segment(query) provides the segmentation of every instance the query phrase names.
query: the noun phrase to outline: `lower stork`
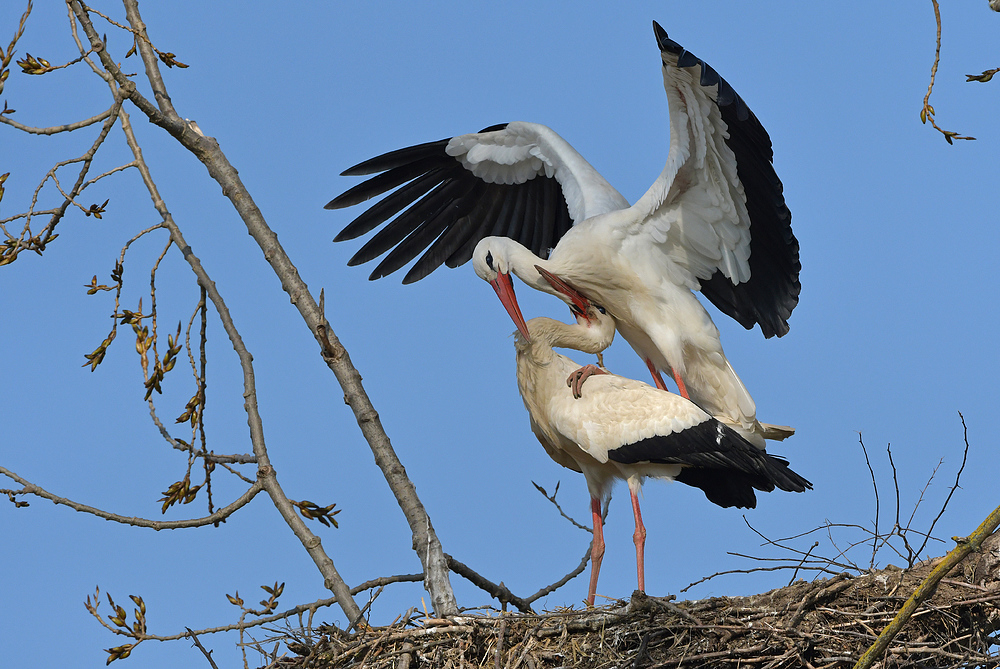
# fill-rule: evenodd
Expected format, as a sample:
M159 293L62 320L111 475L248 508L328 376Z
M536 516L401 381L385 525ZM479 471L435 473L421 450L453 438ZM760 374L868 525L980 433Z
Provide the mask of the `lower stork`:
M518 388L530 416L531 429L552 459L565 467L584 474L590 492L594 534L591 557L591 576L586 603L593 606L600 567L604 553L602 502L608 498L614 482L623 478L628 484L634 516L638 590L644 590L644 545L646 533L641 516L638 494L645 477L675 480L702 489L709 501L723 507L755 508L755 490L769 492L777 488L798 493L813 487L809 481L789 469L787 461L764 452L687 399L644 383L583 366L553 351L553 347L573 348L588 353L599 353L612 343L616 325L604 309L575 294L571 306L577 322L572 325L541 316L520 324L515 339Z

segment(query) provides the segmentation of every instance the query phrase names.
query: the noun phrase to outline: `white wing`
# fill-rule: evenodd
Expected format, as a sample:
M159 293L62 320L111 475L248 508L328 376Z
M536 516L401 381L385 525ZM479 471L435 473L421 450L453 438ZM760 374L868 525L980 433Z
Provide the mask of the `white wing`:
M766 336L788 332L787 320L799 298L799 248L790 226L791 217L783 198L782 185L773 169L771 143L766 131L739 95L712 68L672 40L654 22L654 29L661 52L664 84L670 111L670 148L665 168L653 185L633 207L632 231L645 246L651 241L668 273L680 272L685 284L699 288L717 307L749 329L757 322Z
M574 223L599 214L628 207L627 201L571 146L551 129L537 124L519 122L489 127L483 131L397 150L369 160L346 170L343 175L379 174L346 191L325 206L332 209L351 206L397 188L360 215L339 233L334 241L352 239L388 223L351 258L349 265L361 264L390 251L372 273L372 280L389 274L425 252L404 278L404 284L419 280L444 263L453 268L469 260L477 243L486 236L509 237L544 259Z
M679 435L689 428L709 420L710 416L691 402L677 395L656 389L642 382L613 375L591 376L584 384L582 396L576 400L568 388L552 396L548 413L553 427L599 462L607 462L609 453L623 446L635 443L657 436Z
M537 177L553 178L560 184L571 218L576 222L629 206L624 197L601 176L574 148L553 130L543 125L524 122L512 122L499 131L464 135L452 138L446 148L446 152L460 161L465 168L487 183L520 184Z

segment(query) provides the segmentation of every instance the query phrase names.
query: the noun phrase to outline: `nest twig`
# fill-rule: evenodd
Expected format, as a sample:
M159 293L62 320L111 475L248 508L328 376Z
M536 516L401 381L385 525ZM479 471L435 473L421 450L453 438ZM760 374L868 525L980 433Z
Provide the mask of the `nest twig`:
M635 593L630 601L585 611L566 611L539 615L461 616L443 620L429 619L415 627L399 624L390 627L368 628L351 636L329 634L310 646L299 643L288 644L295 656L279 660L278 667L332 669L351 666L393 669L397 667L533 669L556 667L699 667L826 668L851 666L865 652L902 604L938 561L933 559L904 570L893 567L852 578L845 574L809 582L801 580L764 594L747 597L721 597L676 603ZM995 633L1000 627L1000 571L994 563L985 572L976 553L951 572L893 640L881 666L962 667L999 667ZM987 557L999 551L1000 535L993 535L982 548Z

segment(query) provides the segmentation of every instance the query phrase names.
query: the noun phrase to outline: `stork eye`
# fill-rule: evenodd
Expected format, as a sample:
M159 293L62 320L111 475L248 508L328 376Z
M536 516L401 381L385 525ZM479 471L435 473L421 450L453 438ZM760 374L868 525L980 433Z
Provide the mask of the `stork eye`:
M494 267L493 259L492 255L490 251L488 251L485 259L488 266L490 270L496 271Z
M595 305L596 309L602 314L606 314L607 313L604 307L597 305Z

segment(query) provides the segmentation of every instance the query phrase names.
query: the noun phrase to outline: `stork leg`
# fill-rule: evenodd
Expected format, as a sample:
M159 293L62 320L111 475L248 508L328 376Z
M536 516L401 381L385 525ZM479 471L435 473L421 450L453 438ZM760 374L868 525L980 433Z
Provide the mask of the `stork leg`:
M686 399L690 399L688 392L684 383L679 374L674 370L673 375L674 379L678 387L679 394Z
M646 363L654 379L657 388L663 390L668 390L659 372L650 359L646 359ZM679 394L686 399L690 399L686 386L680 376L676 371L672 371L672 375L678 387Z
M644 579L644 547L646 535L646 531L642 521L641 514L637 492L630 480L629 484L632 505L635 521L635 531L633 537L636 549L637 577L639 591L645 592Z
M601 565L605 550L605 544L603 536L603 520L601 512L601 506L599 498L593 498L591 503L593 519L593 537L591 553L591 575L588 593L587 602L588 606L593 606L595 600L597 583Z
M567 380L567 385L572 388L574 398L579 399L582 395L582 385L590 376L595 375L608 374L607 371L593 364L589 364L579 368L570 375Z
M650 359L646 359L645 361L653 377L656 387L661 390L667 390L666 386L659 372L653 364Z

